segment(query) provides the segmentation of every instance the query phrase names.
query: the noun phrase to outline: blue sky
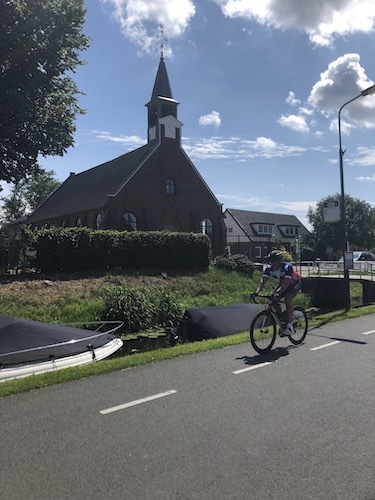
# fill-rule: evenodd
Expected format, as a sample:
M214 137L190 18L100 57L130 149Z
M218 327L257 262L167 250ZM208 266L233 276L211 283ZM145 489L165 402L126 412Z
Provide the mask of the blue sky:
M78 69L75 79L85 95L80 97L80 103L88 112L78 118L74 145L64 157L41 159L42 168L55 171L59 180L64 180L71 172L81 172L141 146L146 142L147 118L145 104L149 101L160 57L161 44L159 24L163 22L165 35L164 54L173 95L179 101L178 118L184 124L182 145L224 208L234 208L293 214L306 224L307 209L322 198L340 191L337 116L340 106L375 83L375 0L87 0L87 20L84 32L91 36L91 47L81 55L87 63ZM344 156L345 190L350 195L367 201L375 207L375 95L360 98L344 108L341 121Z

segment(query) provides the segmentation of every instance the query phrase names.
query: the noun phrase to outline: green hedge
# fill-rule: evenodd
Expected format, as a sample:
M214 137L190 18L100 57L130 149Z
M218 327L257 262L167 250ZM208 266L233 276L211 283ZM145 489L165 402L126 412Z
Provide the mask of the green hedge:
M59 228L54 227L29 230L29 246L36 251L35 267L42 272L71 272L95 270L126 269L130 268L141 270L160 269L202 271L208 269L210 258L210 241L206 235L191 233L148 232L125 232L104 230L96 231L85 228Z

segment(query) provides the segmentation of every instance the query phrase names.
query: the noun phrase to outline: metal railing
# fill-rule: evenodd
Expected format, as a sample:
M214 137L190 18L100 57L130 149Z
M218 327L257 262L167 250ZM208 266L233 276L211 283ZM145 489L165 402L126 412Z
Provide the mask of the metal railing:
M344 272L343 263L335 261L328 261L317 260L313 261L308 261L294 262L293 265L302 277L316 277L325 276L344 277ZM369 261L364 261L362 262L354 262L353 269L349 269L349 275L351 279L367 279L371 281L375 281L375 262Z

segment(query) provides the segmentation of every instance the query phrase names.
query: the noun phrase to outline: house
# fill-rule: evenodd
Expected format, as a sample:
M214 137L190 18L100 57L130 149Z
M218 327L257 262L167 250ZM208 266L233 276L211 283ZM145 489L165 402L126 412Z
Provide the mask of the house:
M65 227L84 226L94 229L108 229L124 231L175 231L201 233L207 234L211 238L213 256L224 253L226 231L222 207L198 171L181 146L182 124L177 117L177 109L179 102L173 98L163 54L159 63L150 101L146 105L148 112L148 141L144 146L81 173L72 173L28 218L28 224L39 227L44 225Z
M294 255L298 255L305 239L311 234L305 226L293 215L241 210L229 208L225 210L225 223L227 231L227 251L231 254L242 253L248 256L251 260L261 262L265 259L270 251L275 247L279 248L282 246Z

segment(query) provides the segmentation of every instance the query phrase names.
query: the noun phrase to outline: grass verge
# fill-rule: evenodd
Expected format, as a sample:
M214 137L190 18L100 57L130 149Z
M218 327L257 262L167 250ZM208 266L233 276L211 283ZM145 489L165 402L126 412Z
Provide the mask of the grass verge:
M174 347L159 349L152 351L134 354L101 361L78 367L65 369L8 381L0 383L0 397L3 397L49 386L56 384L63 383L91 376L101 375L142 365L183 356L249 342L249 335L247 331L242 333L194 343L179 344ZM351 309L347 311L340 310L313 317L309 321L309 329L323 326L326 324L375 313L375 305L370 305Z

